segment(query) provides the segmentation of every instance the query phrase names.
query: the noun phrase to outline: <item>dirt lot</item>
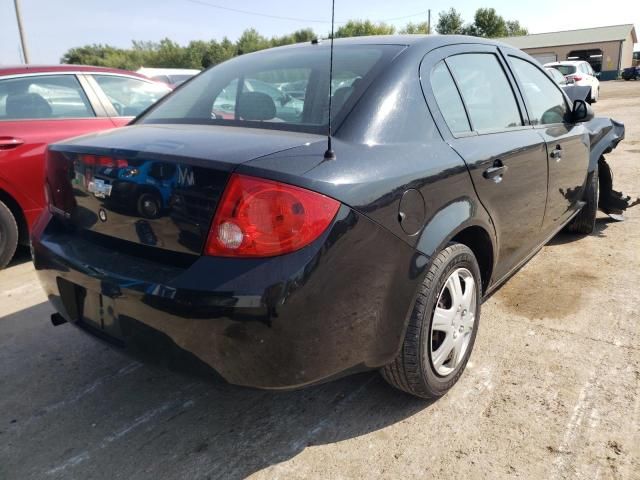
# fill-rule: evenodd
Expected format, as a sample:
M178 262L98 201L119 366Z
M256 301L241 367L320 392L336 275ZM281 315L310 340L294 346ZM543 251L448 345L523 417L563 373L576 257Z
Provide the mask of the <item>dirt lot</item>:
M374 478L640 478L640 218L640 207L634 208L622 224L599 218L596 234L583 238L560 234L483 306L482 322L472 360L458 385L440 401L428 405L390 389L376 373L364 374L294 393L267 393L212 383L144 366L95 342L70 326L51 327L48 318L51 311L37 283L26 252L7 270L0 273L0 479L52 478L100 479L123 478ZM609 157L618 189L640 195L640 82L604 82L596 112L626 122L627 138Z

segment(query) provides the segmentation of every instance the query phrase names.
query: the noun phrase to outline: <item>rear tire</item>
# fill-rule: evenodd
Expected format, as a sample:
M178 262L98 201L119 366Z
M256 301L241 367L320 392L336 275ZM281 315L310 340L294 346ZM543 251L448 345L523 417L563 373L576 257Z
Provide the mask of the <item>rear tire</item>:
M0 201L0 269L4 268L10 261L13 257L17 247L19 234L16 221L11 211L4 203Z
M565 227L565 231L570 233L585 234L591 234L594 230L598 207L598 169L597 166L588 181L583 199L586 203L581 210Z
M441 397L455 384L462 374L472 351L479 325L481 290L481 277L477 261L472 251L464 244L451 244L435 257L419 289L401 350L394 361L381 369L382 376L392 386L418 397L433 399ZM454 292L456 276L458 279L459 295ZM466 305L464 311L455 306ZM452 348L451 352L447 355L448 348ZM469 295L465 301L465 293Z

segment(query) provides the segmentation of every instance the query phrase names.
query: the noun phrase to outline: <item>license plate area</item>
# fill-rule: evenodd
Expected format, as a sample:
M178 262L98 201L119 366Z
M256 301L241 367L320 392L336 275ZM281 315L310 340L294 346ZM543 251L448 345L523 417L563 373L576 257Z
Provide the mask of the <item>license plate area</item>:
M99 332L107 336L118 340L122 339L122 334L119 323L118 318L115 299L109 296L89 290L81 286L59 277L57 282L63 304L72 321L88 327L92 330Z

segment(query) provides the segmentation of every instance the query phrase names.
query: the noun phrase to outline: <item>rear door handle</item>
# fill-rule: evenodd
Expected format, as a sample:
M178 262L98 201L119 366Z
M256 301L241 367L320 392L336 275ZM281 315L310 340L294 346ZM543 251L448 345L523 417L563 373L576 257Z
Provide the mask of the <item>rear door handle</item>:
M12 137L6 137L2 136L4 137L0 137L0 150L8 150L14 148L15 148L23 144L24 144L24 140L18 138Z
M562 149L561 145L557 145L555 149L551 151L550 156L551 158L556 160L558 163L562 158Z
M500 159L496 159L493 163L492 167L489 168L483 172L483 177L486 179L490 179L497 183L501 182L504 174L508 168Z

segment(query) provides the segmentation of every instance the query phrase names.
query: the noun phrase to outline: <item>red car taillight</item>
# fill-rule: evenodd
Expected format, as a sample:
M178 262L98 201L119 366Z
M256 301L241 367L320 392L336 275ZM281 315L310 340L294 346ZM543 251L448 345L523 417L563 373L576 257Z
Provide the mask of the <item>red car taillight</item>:
M573 75L573 77L572 77L574 81L580 81L584 78L582 76L578 75Z
M85 155L81 155L80 159L85 165L90 166L104 167L117 168L124 168L128 166L128 161L123 159L118 159L110 157L105 156Z
M230 179L222 196L212 223L205 248L205 255L232 257L268 257L289 253L304 247L319 237L327 228L337 213L340 203L335 200L318 193L279 182L241 175L233 174Z

